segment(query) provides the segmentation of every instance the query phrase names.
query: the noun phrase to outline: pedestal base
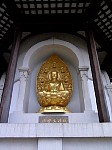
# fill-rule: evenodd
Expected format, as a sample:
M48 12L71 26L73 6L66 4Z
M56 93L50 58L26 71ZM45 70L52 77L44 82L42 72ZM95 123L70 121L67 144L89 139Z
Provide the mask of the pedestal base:
M56 106L50 106L46 107L42 107L39 111L39 113L69 113L70 112L66 107Z
M59 113L49 113L49 117L50 116L68 116L69 123L75 124L78 123L97 123L99 122L98 115L98 114L94 112L78 113L61 113L57 112ZM48 114L46 113L26 113L18 112L14 112L9 115L9 118L8 122L11 123L32 123L30 124L34 123L38 124L39 122L39 117L41 116L45 116L47 115L48 117Z

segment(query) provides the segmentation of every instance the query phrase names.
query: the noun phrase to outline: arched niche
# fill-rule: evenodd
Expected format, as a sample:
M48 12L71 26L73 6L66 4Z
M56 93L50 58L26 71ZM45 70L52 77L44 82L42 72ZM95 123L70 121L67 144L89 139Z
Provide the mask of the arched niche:
M48 39L50 40L46 40L38 43L31 47L26 54L23 61L23 67L28 68L30 68L31 71L33 67L35 62L37 63L37 59L38 61L38 62L42 60L42 58L48 58L46 57L52 54L52 53L56 53L60 55L64 56L65 59L68 59L68 55L70 59L69 61L76 67L79 67L79 69L81 65L81 68L84 64L84 62L83 62L80 50L74 45L68 42L62 40L56 39ZM59 48L62 46L66 47L64 48L65 50ZM52 46L52 51L51 49ZM47 45L47 49L46 47Z
M36 83L36 77L40 67L43 62L53 54L55 53L56 54L63 60L68 67L72 76L73 82L73 92L71 100L68 106L71 112L75 113L76 112L78 113L82 111L83 103L82 102L81 86L80 81L79 68L81 68L84 64L82 60L81 52L79 50L76 46L68 42L62 40L56 39L50 39L38 43L31 47L27 52L23 60L23 64L21 68L23 69L23 73L25 69L29 69L30 70L30 74L28 80L27 85L24 86L25 89L22 91L25 91L24 96L24 98L20 97L23 95L19 95L20 99L19 97L18 103L20 103L20 100L23 99L23 112L34 113L39 110L40 107L37 101L36 90L36 86L35 81Z

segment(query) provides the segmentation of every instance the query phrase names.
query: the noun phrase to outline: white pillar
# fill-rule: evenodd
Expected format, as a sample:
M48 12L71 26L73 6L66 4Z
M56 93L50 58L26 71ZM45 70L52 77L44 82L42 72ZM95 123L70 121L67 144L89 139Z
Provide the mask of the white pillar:
M92 106L90 97L89 93L88 84L88 70L89 68L85 66L86 67L83 67L79 68L80 75L81 77L82 91L84 102L84 112L88 112L92 111Z
M2 95L3 89L3 85L0 85L0 104L1 102Z
M19 91L18 98L16 106L16 111L23 112L24 112L23 103L24 105L25 94L27 82L29 73L29 68L21 68L19 69L20 75L20 82Z
M111 85L107 85L106 88L109 99L110 107L111 111L110 109L110 119L112 122L112 85L110 84Z
M1 104L1 100L3 91L5 81L6 73L4 73L1 78L0 81L0 102Z
M39 138L38 141L38 150L62 150L62 138Z

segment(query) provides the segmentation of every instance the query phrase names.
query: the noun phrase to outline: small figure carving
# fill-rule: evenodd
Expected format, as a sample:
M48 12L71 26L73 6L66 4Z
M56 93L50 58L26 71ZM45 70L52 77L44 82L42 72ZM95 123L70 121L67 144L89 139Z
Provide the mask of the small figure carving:
M56 55L52 55L42 66L38 75L37 80L37 94L39 98L39 103L42 107L39 112L45 113L46 112L68 112L68 110L66 107L68 103L71 96L72 90L72 82L70 74L67 67L66 66ZM60 69L63 68L64 70L64 71ZM44 68L48 67L47 68L47 69ZM52 64L51 62L52 60Z

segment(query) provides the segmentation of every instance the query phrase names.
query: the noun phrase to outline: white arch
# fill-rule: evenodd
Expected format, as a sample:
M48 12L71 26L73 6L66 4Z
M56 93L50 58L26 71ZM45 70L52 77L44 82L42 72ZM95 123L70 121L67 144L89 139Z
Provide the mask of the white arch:
M30 68L30 62L31 60L34 61L33 59L37 52L39 52L36 58L39 59L39 55L40 51L39 53L40 48L44 47L45 46L54 45L58 45L63 46L69 49L69 52L68 52L70 55L70 52L72 57L75 56L75 58L78 64L78 67L84 66L84 62L83 62L80 50L74 45L66 41L61 40L57 39L49 39L44 41L43 41L36 44L29 49L25 56L23 62L23 66L21 67L26 68Z

